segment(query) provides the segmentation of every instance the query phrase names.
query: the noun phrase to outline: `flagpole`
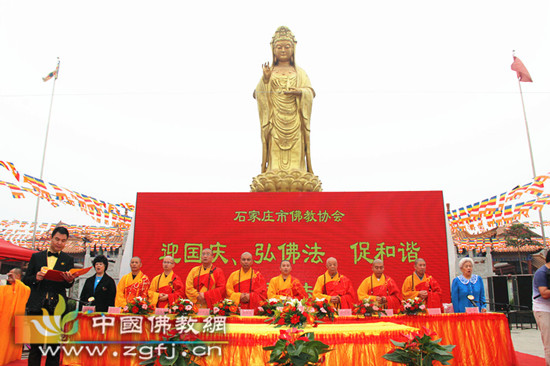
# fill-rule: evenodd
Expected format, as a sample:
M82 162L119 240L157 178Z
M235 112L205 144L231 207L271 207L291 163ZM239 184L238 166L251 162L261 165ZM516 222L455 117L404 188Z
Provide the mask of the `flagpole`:
M533 175L533 179L535 179L537 175L536 174L533 155L529 129L527 120L525 107L523 95L521 86L521 82L518 77L518 83L522 105L523 112L526 131L528 143L532 169ZM546 241L544 228L542 212L542 207L539 211L539 218L541 226L541 232L544 246L546 245Z
M58 62L56 70L56 73L53 84L50 104L46 130L44 146L42 158L40 175L40 179L43 180L43 174L44 170L47 147L49 132L53 102L55 90L56 82L59 74L60 60L58 56ZM32 249L35 250L36 236L37 221L38 217L40 202L40 195L38 195L37 198L35 213L34 222L34 226L32 240Z

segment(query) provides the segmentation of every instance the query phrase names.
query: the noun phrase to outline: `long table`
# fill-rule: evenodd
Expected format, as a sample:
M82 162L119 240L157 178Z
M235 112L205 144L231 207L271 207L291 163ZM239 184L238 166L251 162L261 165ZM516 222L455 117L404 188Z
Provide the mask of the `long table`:
M358 319L354 317L342 317L331 323L320 324L317 328L306 328L306 331L313 331L316 339L328 344L333 350L326 355L325 365L335 366L346 365L395 365L381 358L393 348L390 339L402 339L400 333L406 333L426 327L436 332L442 339L442 344L455 344L453 365L490 365L501 366L517 364L506 318L503 314L491 313L489 314L452 314L409 316L400 315L388 317ZM226 327L226 333L199 333L198 337L204 341L220 345L222 352L221 357L214 354L201 360L201 364L207 366L252 365L266 365L269 358L269 352L264 351L262 347L274 344L279 336L279 329L265 323L265 317L228 317ZM92 319L100 314L83 314L78 316L79 332L69 338L70 342L97 342L96 346L108 345L107 350L102 356L92 356L87 352L63 356L62 365L137 365L143 360L136 357L123 356L124 352L128 353L129 346L143 342L159 340L161 336L151 332L149 320L143 320L143 332L136 334L120 334L120 322L123 315L107 315L115 318L115 325L107 329L103 335L99 328L92 328Z

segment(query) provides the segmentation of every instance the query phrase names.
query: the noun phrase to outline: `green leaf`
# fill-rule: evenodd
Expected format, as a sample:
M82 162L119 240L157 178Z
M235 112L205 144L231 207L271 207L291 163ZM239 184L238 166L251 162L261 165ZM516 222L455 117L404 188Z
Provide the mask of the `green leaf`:
M404 348L406 344L405 342L399 342L395 341L392 339L389 340L397 347L399 347Z
M78 322L75 322L73 325L72 329L69 331L64 334L68 336L69 336L77 333L79 328Z
M274 349L271 354L270 357L270 362L273 362L279 360L281 356L283 351L280 349Z
M167 355L163 353L159 359L160 364L163 366L170 366L174 364L176 362L177 358L178 357L173 357L169 359Z
M66 324L76 319L78 315L78 311L68 312L62 319L61 322L61 329L63 330ZM75 323L76 326L78 326L78 323ZM72 334L74 334L73 332Z
M138 364L141 365L151 365L155 363L156 359L156 357L153 357L153 358L143 361L140 363Z
M65 312L66 306L64 298L60 295L57 296L59 296L59 300L54 310L54 315L61 315Z
M397 350L392 353L388 353L382 356L385 359L392 362L408 364L411 360L411 358L408 353L402 350Z

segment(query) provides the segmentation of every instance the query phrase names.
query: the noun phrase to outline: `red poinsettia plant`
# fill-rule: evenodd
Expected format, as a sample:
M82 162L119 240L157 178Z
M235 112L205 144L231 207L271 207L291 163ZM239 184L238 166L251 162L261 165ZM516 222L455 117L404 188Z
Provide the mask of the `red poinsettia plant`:
M180 316L190 316L196 314L198 310L196 306L191 300L181 298L177 301L171 306L169 308L171 314L174 314L179 317Z
M354 305L353 313L358 317L379 316L379 318L382 314L387 315L386 311L382 308L379 305L375 300L366 298L359 304Z
M263 350L271 350L270 358L268 362L276 365L285 366L296 365L294 366L318 365L324 362L325 357L324 354L330 351L329 346L319 341L314 340L314 332L302 333L305 331L293 328L286 330L281 330L279 338L273 346L264 347Z
M215 304L210 312L211 315L222 316L226 316L235 315L239 312L239 308L232 300L228 299L225 299Z
M307 305L306 300L291 299L284 302L284 306L276 308L274 316L269 321L277 327L285 326L289 326L298 328L302 328L308 325L316 326L317 324L314 317L311 312L315 310Z
M310 301L309 304L314 310L313 314L316 320L327 320L334 321L336 314L336 309L327 299L321 298L323 299L318 298Z
M403 309L400 313L407 315L415 315L426 312L426 307L422 299L418 297L413 298L415 299L408 299L403 301Z
M391 340L395 348L383 356L384 359L397 363L404 364L408 366L431 366L434 361L439 361L443 365L449 365L448 361L454 358L452 351L455 345L440 345L441 339L432 339L438 335L424 326L423 329L421 332L412 332L411 334L401 333L403 340L402 342Z
M272 317L275 313L277 307L282 307L283 305L283 300L272 298L261 302L260 305L257 310L258 310L258 315L263 316L267 316Z
M122 309L124 313L130 313L138 315L147 315L153 313L155 307L151 304L147 298L143 298L138 296L128 302L126 306Z

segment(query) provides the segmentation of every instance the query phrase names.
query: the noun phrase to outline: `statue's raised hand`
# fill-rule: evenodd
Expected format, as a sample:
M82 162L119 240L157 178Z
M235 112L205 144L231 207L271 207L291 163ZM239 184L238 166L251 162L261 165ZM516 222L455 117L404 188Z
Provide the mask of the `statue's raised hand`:
M262 65L263 73L263 79L265 83L269 82L273 69L273 67L270 67L270 66L269 62L267 62Z

